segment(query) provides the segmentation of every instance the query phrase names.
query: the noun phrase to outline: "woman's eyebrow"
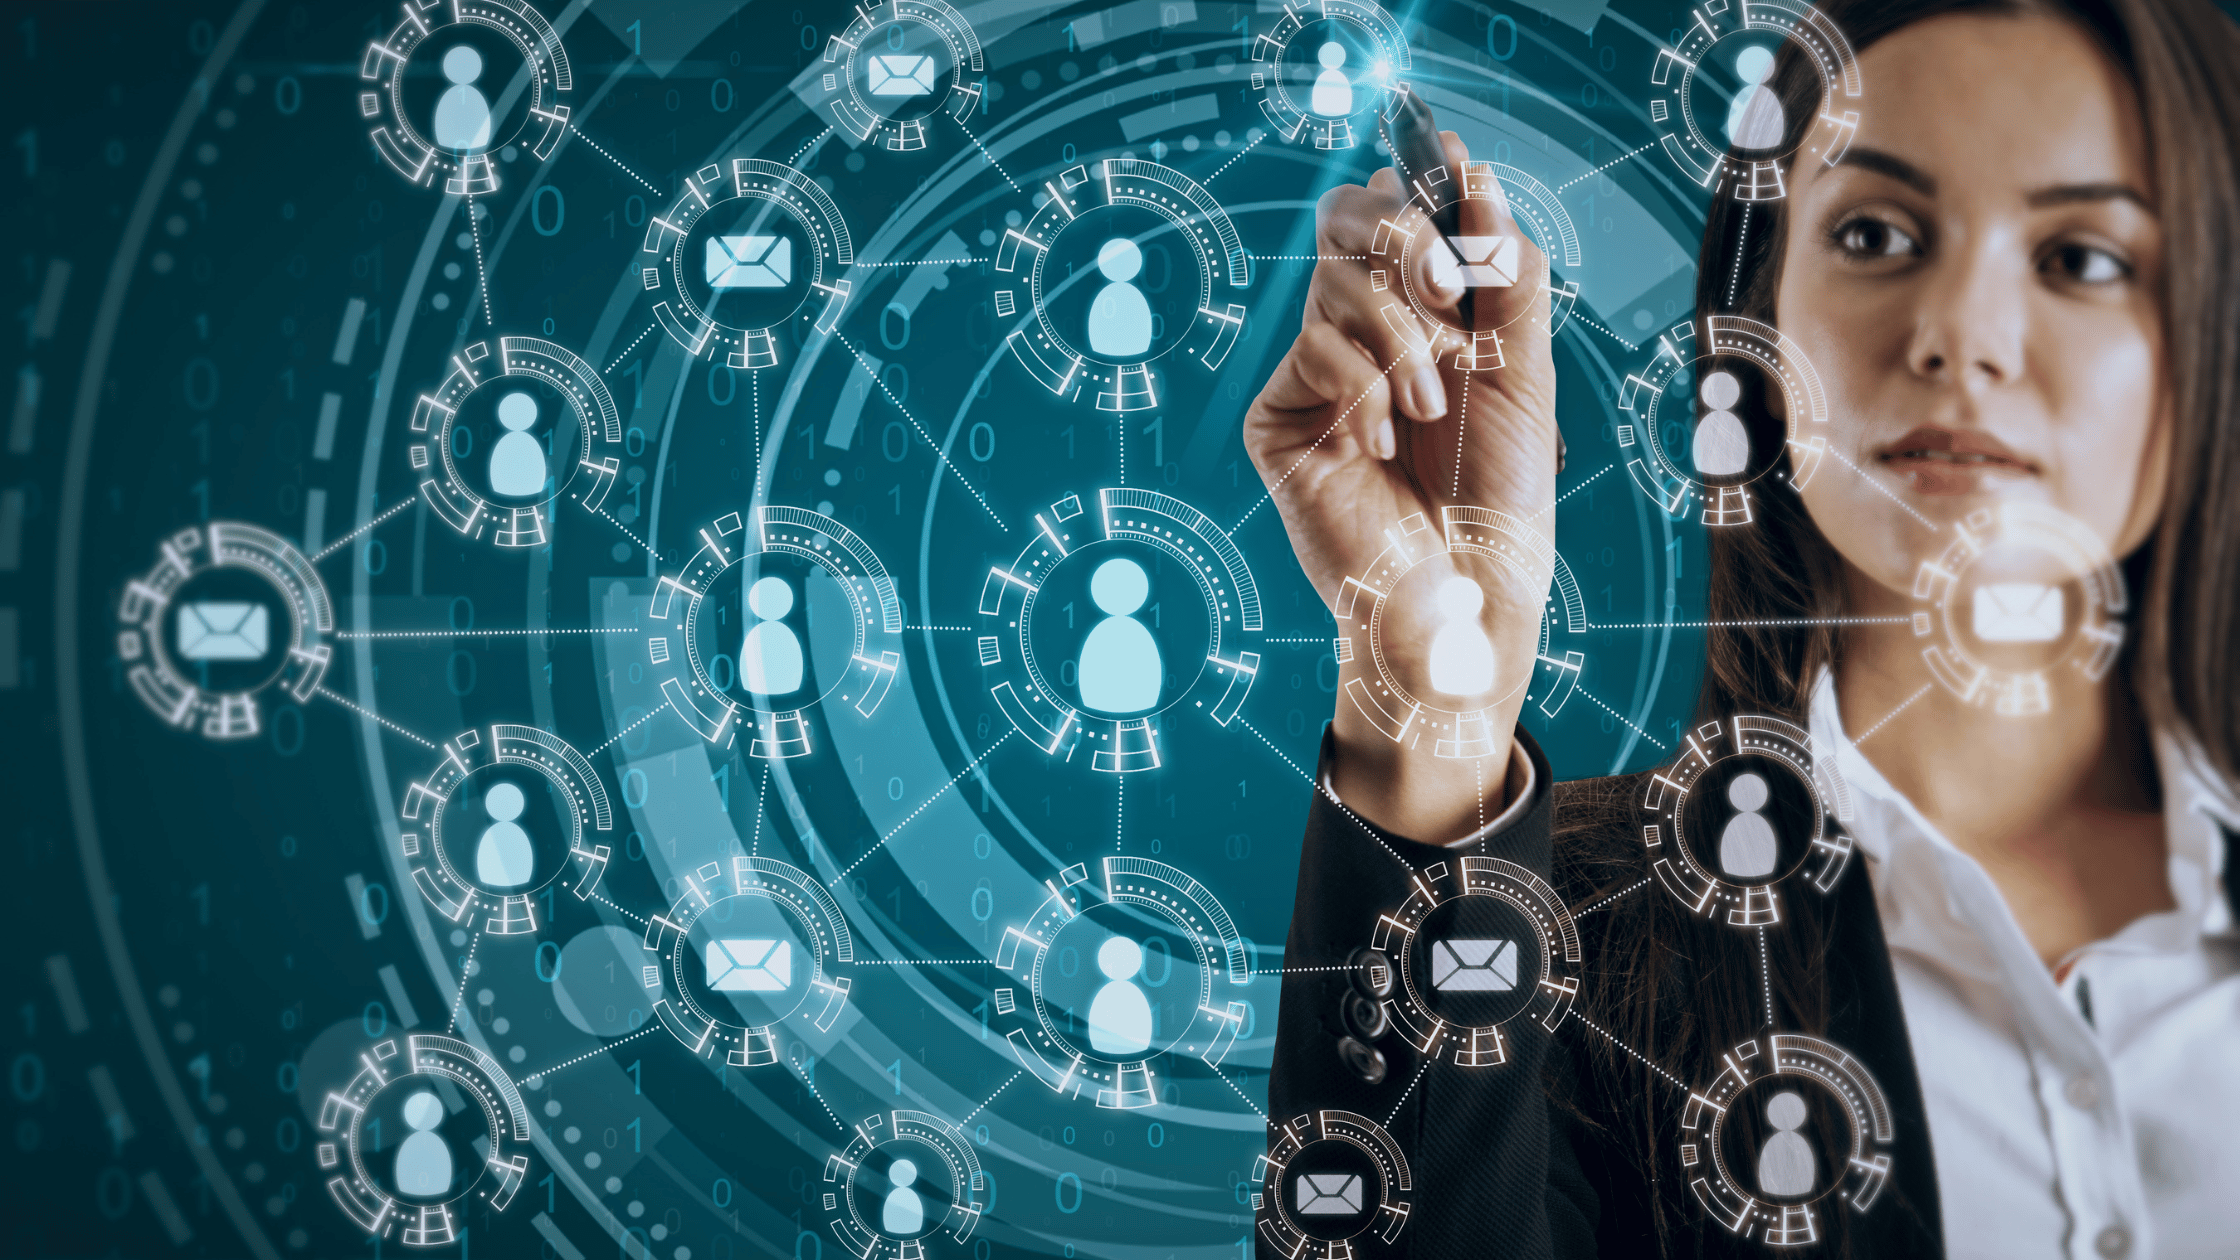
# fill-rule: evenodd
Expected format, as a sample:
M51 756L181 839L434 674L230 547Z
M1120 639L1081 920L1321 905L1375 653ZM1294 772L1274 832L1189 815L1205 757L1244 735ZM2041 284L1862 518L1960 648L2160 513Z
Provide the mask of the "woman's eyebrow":
M1881 150L1853 146L1837 161L1835 165L1854 166L1881 174L1905 184L1927 197L1936 197L1937 183L1934 178L1910 162Z
M2028 205L2034 208L2112 200L2128 200L2151 213L2154 209L2143 194L2129 185L2111 182L2098 182L2049 186L2030 192L2026 199Z

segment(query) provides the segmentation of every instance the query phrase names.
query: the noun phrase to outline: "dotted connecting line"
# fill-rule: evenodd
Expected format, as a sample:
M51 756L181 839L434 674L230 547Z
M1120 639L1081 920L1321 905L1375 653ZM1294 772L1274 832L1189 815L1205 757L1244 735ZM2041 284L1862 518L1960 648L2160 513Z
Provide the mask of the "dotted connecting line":
M320 685L316 693L360 714L401 735L418 743L431 750L439 750L439 745L420 736Z
M836 1126L844 1132L849 1128L839 1118L814 1085L810 1072L802 1072L800 1078L813 1096L826 1111L828 1115Z
M1574 308L1571 318L1611 338L1629 351L1638 351L1639 346L1584 315Z
M984 958L964 959L855 959L852 965L936 966L960 965L992 965L992 961Z
M1667 746L1619 712L1582 688L1578 688L1577 692L1649 741L1661 750L1666 750Z
M977 627L922 624L905 624L905 630L957 632L972 632Z
M641 916L617 904L601 894L593 893L593 899L603 904L643 926L648 924L648 920Z
M1609 464L1577 483L1570 489L1559 495L1547 505L1526 520L1535 521L1553 511L1556 506L1617 467L1617 464Z
M1012 1083L1024 1074L1024 1068L1015 1072L982 1102L961 1118L958 1123L960 1127L970 1120L989 1105Z
M1213 172L1202 184L1209 184L1232 165L1248 153L1266 137L1267 132L1260 132L1251 139L1245 146Z
M610 161L625 173L658 196L660 189L636 173L581 131L571 123L568 130Z
M1394 1105L1385 1123L1388 1127L1395 1123L1399 1112L1417 1084L1433 1062L1427 1057L1420 1064L1417 1072Z
M1332 641L1332 636L1311 637L1264 638L1259 642L1266 643L1295 644L1318 644L1328 646Z
M858 267L873 268L908 267L924 265L969 265L987 262L986 259L967 257L958 259L928 259L884 262L871 262L857 261L851 265Z
M1596 912L1648 886L1653 882L1653 877L1643 879L1631 886L1608 896L1588 907L1572 914L1574 921Z
M494 316L491 310L488 281L483 252L479 236L479 223L475 211L475 202L470 194L466 199L470 231L476 258L480 296L485 311L486 325L494 328Z
M1570 1016L1596 1032L1616 1046L1685 1092L1692 1092L1689 1086L1664 1068L1637 1052L1581 1013L1574 1006L1569 1010Z
M1751 206L1746 202L1743 207L1743 215L1738 238L1727 297L1727 305L1730 310L1734 308L1739 282L1740 271L1746 255L1747 239L1751 221Z
M759 856L759 838L763 828L771 766L767 759L764 763L759 787L755 826L751 843L750 856Z
M976 134L958 118L957 125L981 152L989 164L999 172L1016 193L1024 191L980 141Z
M1473 373L1463 373L1461 403L1457 414L1458 420L1452 496L1459 501L1467 426L1469 389Z
M1271 1123L1266 1114L1227 1074L1216 1067L1215 1072L1252 1110L1256 1114L1260 1116L1264 1122Z
M1366 834L1412 874L1415 869L1372 828L1349 809L1336 795L1317 782L1312 775L1302 769L1281 749L1249 723L1239 717L1236 722L1257 738L1303 778L1316 790L1320 791Z
M1939 527L1908 504L1894 492L1847 457L1832 444L1826 450L1859 475L1872 487L1889 498L1919 523L1933 532L1939 532Z
M469 948L469 952L463 963L457 992L451 1011L450 1020L446 1030L447 1035L455 1034L468 982L474 971L474 961L482 933L478 930L473 936Z
M1656 146L1659 142L1653 141L1640 147L1558 186L1555 191L1560 193L1642 153Z
M842 870L836 880L843 879L862 863L884 846L910 822L939 799L980 764L1016 732L1015 728L1005 732L939 789L913 810L882 837L879 842L866 851Z
M659 553L644 540L630 530L621 522L601 508L595 510L595 514L606 520L638 546L649 554L659 560Z
M665 700L661 705L657 706L629 725L618 731L602 744L591 750L589 755L595 756L604 751L661 712L671 707L671 702Z
M338 631L332 636L339 640L376 640L422 638L471 638L597 634L627 634L637 632L631 628L497 628L460 630L396 631Z
M626 347L607 367L602 374L609 373L633 352L659 325L655 322L650 324L635 338Z
M1252 254L1247 255L1256 261L1366 261L1371 257L1367 255L1271 255Z
M349 533L335 540L310 558L313 563L317 563L366 533L417 503L419 499L415 496L406 499Z
M1116 775L1115 846L1115 855L1124 851L1124 808L1126 779L1124 775Z
M666 1026L657 1021L615 1041L607 1043L589 1052L550 1068L531 1073L523 1078L524 1082L539 1082L555 1073L608 1052L622 1045Z
M1354 970L1352 966L1343 964L1291 967L1281 967L1270 969L1255 969L1252 974L1257 975L1285 975L1342 972Z
M1924 685L1876 723L1871 726L1857 738L1849 741L1854 748L1868 739L1888 724L1900 714L1931 691L1935 684L1931 683Z
M951 473L968 490L1000 528L1008 532L1008 528L985 498L953 464L923 426L888 387L881 374L845 336L836 330L833 335L846 347L889 400L910 422L927 444L941 467Z
M801 158L833 133L833 128L829 126L813 137L787 159L787 166L796 166Z
M1741 628L1845 625L1910 624L1911 617L1893 616L1889 617L1847 617L1776 619L1754 619L1719 621L1687 621L1628 623L1589 623L1589 630L1627 630L1673 628Z
M1764 990L1766 1021L1766 1027L1770 1028L1774 1026L1774 1007L1771 987L1770 964L1765 928L1762 924L1757 931L1761 965L1761 974Z
M1374 384L1354 401L1333 423L1264 493L1238 520L1229 532L1234 534L1249 520L1259 507L1272 499L1273 491L1286 481L1307 459L1315 450L1344 424L1346 420L1375 389ZM1413 350L1405 350L1393 362L1385 367L1380 374L1380 380L1387 378L1392 370L1412 354Z

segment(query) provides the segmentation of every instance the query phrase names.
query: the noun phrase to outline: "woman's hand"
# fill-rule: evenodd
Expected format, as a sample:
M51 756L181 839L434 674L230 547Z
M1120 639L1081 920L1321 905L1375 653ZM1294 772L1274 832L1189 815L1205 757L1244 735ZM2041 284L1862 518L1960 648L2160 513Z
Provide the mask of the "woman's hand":
M1548 533L1557 459L1554 376L1548 328L1545 258L1518 229L1502 197L1460 201L1458 235L1519 237L1519 276L1515 286L1441 290L1425 261L1415 285L1443 305L1439 324L1421 321L1392 283L1383 293L1371 290L1371 243L1382 220L1400 221L1408 195L1389 167L1363 186L1344 186L1325 195L1318 209L1318 254L1297 340L1247 412L1244 438L1310 581L1333 610L1345 578L1364 576L1399 521L1422 512L1437 529L1442 506L1469 505L1499 510ZM1520 685L1490 712L1495 756L1475 762L1433 758L1428 747L1405 751L1370 724L1347 699L1336 705L1337 791L1351 808L1388 829L1431 842L1471 831L1488 794L1499 799L1508 764L1510 734L1525 691ZM1545 592L1544 576L1536 590L1527 582L1487 583L1482 624L1498 660L1530 666ZM1404 674L1424 663L1440 614L1423 599L1388 604L1379 646ZM1462 373L1410 344L1433 337L1437 357L1451 364L1464 325L1458 307L1467 292L1473 309L1470 328L1500 328L1504 367ZM1450 171L1462 172L1468 151L1452 133L1441 133ZM1415 334L1406 338L1386 320L1385 307L1394 305Z

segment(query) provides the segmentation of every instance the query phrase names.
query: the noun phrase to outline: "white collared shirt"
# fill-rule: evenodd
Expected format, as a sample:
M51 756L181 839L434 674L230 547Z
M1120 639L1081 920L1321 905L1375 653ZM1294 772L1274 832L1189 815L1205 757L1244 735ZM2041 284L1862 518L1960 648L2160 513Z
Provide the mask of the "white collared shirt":
M1821 756L1832 748L1854 804L1849 829L1867 859L1930 1121L1947 1253L1954 1257L2181 1258L2240 1255L2240 944L2220 882L2224 845L2217 819L2233 820L2232 806L2169 738L2157 742L2174 910L2151 914L2082 949L2058 986L1982 865L1953 845L1844 738L1832 676L1824 673L1814 695L1810 726Z

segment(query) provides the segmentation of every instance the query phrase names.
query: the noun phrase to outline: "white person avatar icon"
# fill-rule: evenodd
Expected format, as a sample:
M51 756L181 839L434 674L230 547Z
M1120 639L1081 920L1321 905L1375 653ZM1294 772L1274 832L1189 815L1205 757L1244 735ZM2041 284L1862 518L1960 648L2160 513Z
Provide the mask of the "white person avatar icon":
M881 1227L886 1234L903 1237L917 1233L924 1227L925 1211L922 1197L912 1187L919 1173L916 1164L908 1159L897 1159L889 1166L887 1173L893 1187L884 1198L881 1213Z
M1093 301L1088 320L1089 342L1094 353L1116 359L1133 358L1143 355L1151 345L1153 320L1148 301L1132 282L1141 271L1144 257L1135 242L1124 238L1112 238L1100 246L1097 257L1098 271L1106 282Z
M474 84L484 69L483 57L473 46L459 45L447 51L441 61L442 72L452 85L439 98L433 118L433 128L437 146L454 151L476 150L487 146L492 139L493 118L487 98Z
M1082 648L1078 668L1082 702L1088 708L1112 714L1138 713L1155 708L1164 679L1160 649L1149 630L1132 615L1142 608L1149 595L1149 579L1141 566L1131 559L1117 558L1103 562L1091 576L1090 590L1092 601L1107 616L1093 627Z
M1770 800L1770 790L1764 778L1755 772L1737 775L1728 785L1728 799L1738 812L1729 819L1722 832L1719 853L1721 867L1728 875L1738 878L1760 878L1773 874L1778 858L1778 838L1770 822L1759 812Z
M1727 136L1736 149L1763 150L1779 146L1786 129L1784 111L1774 91L1767 83L1775 64L1774 53L1763 46L1751 45L1740 50L1735 56L1735 70L1743 86L1731 103L1726 125Z
M1792 1197L1807 1195L1812 1191L1818 1175L1817 1158L1809 1142L1798 1132L1807 1119L1807 1108L1801 1097L1794 1092L1784 1091L1772 1096L1767 1103L1765 1115L1776 1131L1769 1137L1759 1157L1757 1171L1760 1190L1769 1196Z
M444 1105L434 1093L420 1090L404 1099L402 1113L410 1132L398 1149L395 1164L395 1184L399 1194L419 1198L435 1198L449 1194L454 1174L453 1158L447 1143L434 1131L444 1118Z
M1099 948L1096 959L1099 970L1108 980L1093 997L1088 1015L1089 1036L1092 1049L1101 1054L1124 1056L1139 1054L1149 1047L1152 1034L1152 1014L1147 998L1134 980L1143 967L1144 951L1135 941L1117 935L1106 940Z
M1347 51L1344 45L1334 40L1323 43L1317 51L1317 62L1323 69L1316 75L1310 97L1310 107L1313 113L1326 118L1346 117L1353 112L1353 87L1342 69L1347 59Z
M525 810L526 798L521 788L511 782L498 782L490 786L483 799L485 809L493 821L484 829L476 849L476 869L478 882L493 888L515 887L530 882L534 865L534 849L527 834L517 821Z
M780 577L766 576L753 583L747 591L747 606L755 621L747 633L741 652L741 669L746 688L757 695L782 696L797 690L803 685L804 657L801 643L794 630L781 620L792 610L795 596L791 586Z
M525 392L515 391L505 395L498 404L497 413L500 424L506 431L493 446L489 463L489 480L494 493L515 497L535 495L543 491L549 478L544 448L530 432L538 417L539 409L535 399Z
M1710 410L1700 420L1693 436L1691 458L1698 473L1707 476L1732 476L1747 470L1750 448L1747 430L1732 409L1741 397L1741 384L1733 374L1723 370L1707 373L1698 395Z
M1429 662L1432 689L1447 695L1474 696L1490 690L1494 681L1495 652L1477 617L1485 599L1479 584L1465 576L1449 577L1438 586L1436 600L1444 621L1432 639Z

